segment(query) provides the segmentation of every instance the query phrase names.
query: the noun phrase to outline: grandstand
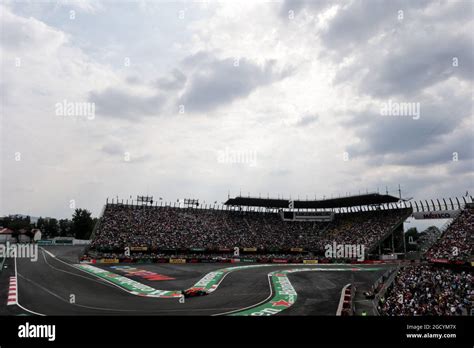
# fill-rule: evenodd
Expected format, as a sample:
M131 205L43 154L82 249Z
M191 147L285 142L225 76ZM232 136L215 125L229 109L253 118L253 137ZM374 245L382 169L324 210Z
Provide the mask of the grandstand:
M87 255L95 257L127 258L123 251L128 246L134 253L133 257L140 255L144 257L157 258L168 256L198 255L203 258L211 254L217 257L232 257L236 249L250 257L273 255L274 257L291 256L295 258L312 257L324 258L325 245L333 243L340 244L363 245L370 256L379 256L387 247L392 253L396 251L403 252L403 222L412 212L411 208L387 205L398 200L398 198L386 195L372 194L319 201L285 201L281 200L241 198L229 199L224 207L185 207L107 202ZM283 204L287 204L289 208L282 208Z
M444 232L439 240L430 248L426 254L426 257L431 261L435 262L458 261L463 262L467 261L471 258L473 249L474 237L474 208L467 207L459 215L449 226Z
M451 217L451 222L447 224L438 240L430 241L431 246L422 258L414 261L398 262L399 269L373 286L373 293L383 290L373 302L373 312L382 315L470 315L474 298L471 269L474 223L474 208L472 202L458 200L422 202L408 202L389 195L367 194L363 195L323 200L301 201L244 197L229 198L225 205L221 207L196 205L144 204L113 201L106 203L90 246L86 252L85 259L111 259L123 262L145 261L152 262L166 262L174 258L195 262L232 262L240 259L251 262L271 262L302 263L310 260L322 263L335 262L359 262L352 257L339 257L329 258L325 253L325 247L330 244L343 245L364 245L366 254L364 262L384 262L390 255L392 261L403 260L406 252L403 223L408 217L425 218Z
M472 315L474 295L474 291L472 287L473 276L471 272L464 270L456 270L436 267L429 265L418 265L414 266L408 266L400 270L390 287L385 298L381 299L378 309L381 315L398 316L453 315Z
M425 258L429 263L411 265L400 269L393 282L388 285L387 296L381 298L378 305L378 312L383 315L407 316L418 315L473 315L474 294L472 273L474 225L474 208L470 202L455 218L433 246L426 252Z

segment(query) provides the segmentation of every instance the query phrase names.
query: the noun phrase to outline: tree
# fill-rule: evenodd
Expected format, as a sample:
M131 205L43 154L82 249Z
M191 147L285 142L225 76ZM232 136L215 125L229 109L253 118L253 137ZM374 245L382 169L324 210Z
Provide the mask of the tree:
M59 222L59 235L62 237L71 236L71 229L72 223L70 220L66 219L60 219Z
M12 238L13 238L17 241L15 242L19 242L19 231L15 229L16 230L12 230Z
M19 231L21 229L29 230L31 227L31 223L29 215L25 217L17 215L14 215L3 218L2 222L2 226L6 228L8 228L15 231Z
M81 209L77 208L72 217L71 231L73 235L76 239L89 239L91 234L94 227L94 221L91 217L91 212L85 209Z
M47 219L44 224L44 232L49 238L53 238L57 236L59 233L59 228L57 219L51 218L49 219Z
M44 233L46 221L41 217L39 217L36 223L36 228L40 229L42 233L43 231Z

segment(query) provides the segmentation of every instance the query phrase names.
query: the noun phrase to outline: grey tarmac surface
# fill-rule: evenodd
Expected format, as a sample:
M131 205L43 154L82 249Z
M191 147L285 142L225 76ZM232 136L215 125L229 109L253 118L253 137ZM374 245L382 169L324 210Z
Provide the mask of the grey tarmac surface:
M328 268L349 268L346 272L303 272L290 274L289 278L298 294L296 303L281 315L335 315L342 287L352 281L357 285L367 285L373 283L389 266L376 265L381 269L376 271L353 272L350 265L312 265L290 266L278 264L267 267L234 271L228 274L215 292L210 295L186 299L185 303L179 303L177 299L147 298L133 295L94 276L74 268L70 263L77 263L82 248L69 246L43 247L57 257L55 258L40 250L37 262L32 262L28 259L17 259L18 301L22 308L15 306L6 306L5 291L8 291L8 277L14 274L15 267L14 259L7 259L8 268L0 276L0 315L32 315L36 314L55 315L214 315L254 305L268 298L270 291L267 274L278 269L323 267ZM243 264L216 264L133 264L129 266L176 278L172 280L152 281L137 277L129 277L157 289L170 290L189 288L210 271ZM102 265L101 267L122 275L124 274L110 268L111 266Z

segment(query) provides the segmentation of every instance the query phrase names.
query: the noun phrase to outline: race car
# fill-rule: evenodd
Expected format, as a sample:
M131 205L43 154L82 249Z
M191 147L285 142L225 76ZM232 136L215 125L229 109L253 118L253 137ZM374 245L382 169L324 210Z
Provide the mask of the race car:
M207 292L203 289L205 288L188 288L190 289L182 290L182 293L185 298L201 296L207 295Z

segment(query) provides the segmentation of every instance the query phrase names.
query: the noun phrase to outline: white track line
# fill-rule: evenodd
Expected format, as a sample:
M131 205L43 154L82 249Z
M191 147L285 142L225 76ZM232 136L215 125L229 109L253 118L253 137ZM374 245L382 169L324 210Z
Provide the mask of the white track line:
M137 295L136 294L112 282L106 279L100 277L84 270L80 269L80 268L70 264L58 258L48 251L42 248L40 248L44 251L49 255L56 260L69 266L86 274L90 276L95 277L102 281L111 285L116 288L133 295ZM85 278L90 280L93 281L91 278L85 277Z
M268 274L268 278L270 291L270 295L264 300L250 306L249 306L231 311L228 312L218 313L211 316L217 316L229 314L242 311L259 306L259 305L268 301L272 298L273 293L273 289L271 281L272 273L278 272L278 270L274 271L273 271ZM330 271L333 269L324 269L317 267L317 268L310 269L300 268L299 267L298 272L311 271ZM292 273L296 273L296 271L294 272L288 272L286 276L288 277L288 275ZM334 271L339 271L342 269L336 269ZM301 265L299 264L293 264L296 265Z
M17 295L17 301L16 305L25 311L31 313L35 315L41 316L45 316L45 314L40 313L32 311L24 307L19 303L19 299ZM15 278L17 281L17 292L18 290L18 282L17 273L18 275L17 268L17 264L16 257L14 258L15 270Z
M46 250L45 249L41 247L41 250L49 255L53 258L56 258L56 256L52 253L50 251Z
M59 295L50 290L31 280L25 277L20 274L20 277L38 287L44 291L57 298L64 302L71 303L64 299ZM97 310L111 311L122 312L136 312L137 310L125 310L111 308L107 308L95 307L83 305L72 303L72 305L85 308ZM52 266L47 262L43 252L43 256L45 261L51 268L56 269L60 271L93 281L103 285L110 286L107 284L103 284L102 282L77 274L58 269ZM42 314L31 311L23 307L18 304L21 308L29 312L39 315L46 316L45 314ZM42 251L44 251L52 257L59 261L64 262L61 260L57 259L55 255L43 249Z
M271 275L270 273L266 276L268 276L269 287L270 289L270 293L268 297L260 302L257 303L247 307L241 308L234 310L226 312L214 314L211 316L219 316L224 315L231 314L235 312L238 312L255 307L270 300L272 298L273 294L273 288L271 282Z
M62 297L58 294L39 284L30 279L25 277L20 274L19 274L21 278L31 283L45 292L57 298L61 301L68 304L79 307L83 308L96 310L109 311L114 312L112 311L121 312L137 312L140 310L130 309L132 310L124 309L118 309L110 308L96 307L78 304L69 302L68 300Z
M63 270L59 268L52 266L47 260L45 253L49 254L51 257L58 261L63 262L63 261L57 258L51 253L45 250L42 250L43 254L42 254L46 264L51 268L58 271L62 272L82 278L110 287L113 287L107 283L103 282L101 278L100 277L98 281L95 277L91 275L93 274L87 273L89 277L84 276L80 274L75 273ZM77 270L81 270L75 267L73 267ZM66 264L70 266L70 265L66 263Z
M137 295L137 294L122 287L112 282L93 274L81 269L74 265L72 265L58 258L53 254L43 248L40 248L50 256L56 260L85 273L89 275L89 276L93 276L121 290L133 295ZM270 290L270 296L264 300L256 304L243 308L238 309L228 312L214 314L213 316L223 315L232 313L255 307L259 305L264 302L269 300L273 294L272 286L270 280L270 275L268 275L269 284ZM261 267L286 267L290 266L305 267L314 267L315 265L296 264L290 263L288 264L263 264L256 267L250 267L247 269L257 269ZM240 269L232 270L226 273L217 284L216 289L222 282L227 275L236 271L241 270L245 270L245 267ZM319 264L315 267L326 266L338 266L342 265L347 266L347 264ZM329 267L328 272L332 269ZM241 266L235 266L236 268ZM90 278L86 278L90 280Z

